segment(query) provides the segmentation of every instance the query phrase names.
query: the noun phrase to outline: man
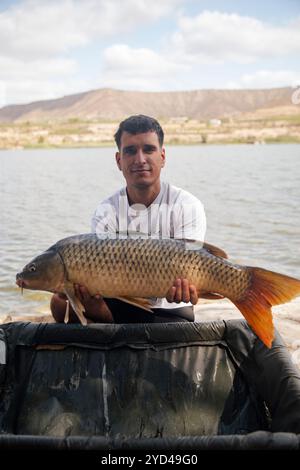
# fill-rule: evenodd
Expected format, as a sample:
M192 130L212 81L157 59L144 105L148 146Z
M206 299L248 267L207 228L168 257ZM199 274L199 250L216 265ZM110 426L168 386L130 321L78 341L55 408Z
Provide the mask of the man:
M116 162L126 181L126 186L98 205L92 220L92 231L102 236L126 236L159 237L182 238L204 240L206 225L205 213L200 201L187 192L161 181L160 177L161 171L165 164L165 149L163 145L164 133L159 123L153 118L142 115L132 116L121 122L118 130L115 135L115 139L118 149L116 156ZM185 321L194 321L193 305L197 303L198 298L195 286L189 284L186 279L177 279L166 294L166 299L152 299L153 314L139 308L116 299L103 299L100 294L92 298L84 286L75 286L76 293L84 306L88 320L98 322L115 322L119 323ZM63 321L66 308L66 297L61 294L55 294L51 300L51 310L55 320L59 322ZM70 321L78 321L77 317L71 310Z

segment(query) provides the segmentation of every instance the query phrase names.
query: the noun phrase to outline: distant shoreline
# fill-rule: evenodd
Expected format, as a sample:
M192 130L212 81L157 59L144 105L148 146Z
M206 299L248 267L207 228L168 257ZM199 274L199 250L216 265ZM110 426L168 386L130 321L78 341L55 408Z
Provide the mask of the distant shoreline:
M89 144L79 145L63 145L59 146L51 145L31 145L11 147L0 147L0 151L15 150L38 150L73 149L98 148L115 147L115 142L105 143L95 144L87 145ZM300 140L296 139L290 139L292 140L279 141L274 140L270 141L261 143L262 142L248 142L234 141L230 142L226 141L212 142L205 144L201 142L190 143L182 142L171 143L167 143L164 145L177 147L184 146L207 146L236 145L234 146L243 145L254 145L291 144L300 144Z
M300 143L300 114L295 106L273 110L262 110L233 117L225 117L221 119L209 119L201 120L189 118L178 118L160 119L165 135L165 145L219 145L292 143ZM119 121L93 120L74 118L64 120L30 121L20 121L0 123L0 149L48 149L71 148L91 148L115 146L113 137L119 125Z

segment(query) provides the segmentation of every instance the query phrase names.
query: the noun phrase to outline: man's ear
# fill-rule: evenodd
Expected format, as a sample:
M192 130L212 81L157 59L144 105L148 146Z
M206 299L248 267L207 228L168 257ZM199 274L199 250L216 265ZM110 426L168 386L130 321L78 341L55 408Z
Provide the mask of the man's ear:
M165 149L166 148L162 147L161 154L162 162L161 167L163 168L165 165L165 160L166 158L165 153Z
M117 165L120 171L122 171L121 164L121 160L120 153L118 152L116 152L115 157Z

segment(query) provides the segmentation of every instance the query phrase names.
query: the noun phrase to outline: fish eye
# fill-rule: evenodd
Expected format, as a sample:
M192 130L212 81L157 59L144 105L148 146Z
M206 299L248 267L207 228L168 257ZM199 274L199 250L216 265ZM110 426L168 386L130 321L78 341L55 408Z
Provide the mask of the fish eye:
M36 265L35 264L31 264L28 269L30 272L35 272L36 270Z

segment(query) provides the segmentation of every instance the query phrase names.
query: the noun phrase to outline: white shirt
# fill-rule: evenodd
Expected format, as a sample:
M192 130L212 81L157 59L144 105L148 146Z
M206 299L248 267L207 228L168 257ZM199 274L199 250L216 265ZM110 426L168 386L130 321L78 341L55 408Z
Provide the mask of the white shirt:
M206 221L205 212L202 203L194 196L188 192L180 188L173 186L166 182L162 182L160 191L158 195L151 205L147 207L140 204L129 205L125 187L115 193L111 196L101 202L98 206L92 218L92 232L101 235L105 234L110 237L114 237L118 234L125 238L134 234L141 237L160 238L194 239L195 240L204 241L206 229ZM153 299L153 308L178 308L183 306L192 305L185 303L170 303L165 299Z

